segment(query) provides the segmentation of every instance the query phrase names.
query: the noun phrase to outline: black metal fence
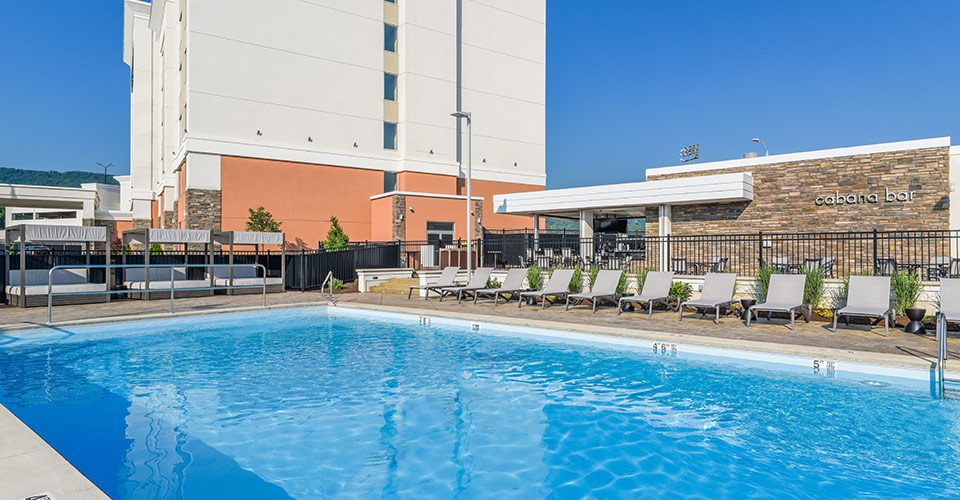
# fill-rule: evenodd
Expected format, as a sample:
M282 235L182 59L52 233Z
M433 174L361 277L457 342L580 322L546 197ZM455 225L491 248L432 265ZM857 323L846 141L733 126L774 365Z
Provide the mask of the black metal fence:
M745 276L756 275L761 265L768 264L784 272L801 272L806 269L821 268L830 279L859 274L892 274L899 271L914 273L932 281L944 277L960 277L960 230L945 231L871 231L796 233L756 233L709 235L676 235L661 237L601 234L585 239L570 231L545 231L538 235L525 231L485 232L483 238L474 242L480 265L502 268L537 265L544 268L586 266L633 271L644 269L664 269L687 275L699 275L712 271L730 271ZM286 255L286 284L287 289L308 290L320 287L328 272L344 282L355 281L357 269L439 267L441 247L463 250L464 242L393 241L389 242L368 242L333 251L315 250L289 251ZM49 269L57 265L105 264L105 254L101 251L51 250L26 255L27 269ZM235 251L234 264L264 264L270 277L280 277L282 255L276 251ZM206 264L207 254L201 251L151 254L153 264ZM143 264L142 253L113 253L111 263ZM91 282L105 282L105 270L90 270ZM0 284L6 289L8 274L0 258ZM214 253L214 264L228 264L228 254ZM203 268L192 268L190 279L202 279ZM19 255L13 252L10 260L12 269L19 269ZM116 269L115 282L122 283L122 270Z
M332 272L334 277L345 282L355 281L357 269L369 269L402 267L402 242L385 242L328 251L320 250L303 251L287 255L286 280L286 288L304 291L319 288L322 284L328 273Z
M859 274L889 275L899 271L919 274L922 278L934 280L944 276L960 277L960 231L855 231L851 232L790 233L755 233L708 235L674 235L662 237L599 234L592 238L581 239L576 235L551 233L543 234L487 232L482 243L483 264L498 267L531 266L554 267L594 266L632 271L643 269L664 269L687 275L701 275L711 271L755 275L764 263L786 272L801 272L806 269L821 268L830 279Z

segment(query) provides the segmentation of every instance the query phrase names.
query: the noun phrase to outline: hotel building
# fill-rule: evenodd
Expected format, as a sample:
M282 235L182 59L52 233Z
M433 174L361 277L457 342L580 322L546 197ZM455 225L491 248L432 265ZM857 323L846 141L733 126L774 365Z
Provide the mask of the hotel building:
M517 2L502 0L156 0L152 3L124 0L123 60L131 69L130 163L129 194L121 210L132 212L132 226L242 230L251 210L262 206L281 222L290 242L301 241L310 248L325 236L331 216L336 216L352 240L419 239L466 236L465 211L466 126L449 115L458 109L473 113L472 189L477 225L493 229L530 227L529 218L494 211L493 194L543 190L545 182L545 0Z

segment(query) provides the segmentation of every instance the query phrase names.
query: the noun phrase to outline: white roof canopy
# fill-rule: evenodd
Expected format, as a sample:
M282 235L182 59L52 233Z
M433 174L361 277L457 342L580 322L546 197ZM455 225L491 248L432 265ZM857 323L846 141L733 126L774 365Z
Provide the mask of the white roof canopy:
M581 210L592 210L604 213L617 213L634 216L642 216L645 208L649 206L752 201L753 197L753 181L750 172L734 173L629 183L495 195L493 199L495 213L526 215L553 215L563 217L578 217Z
M232 243L236 245L282 245L284 242L284 233L280 232L258 232L236 231L230 231L228 232L221 232L214 235L215 242L226 245Z
M6 236L8 243L19 241L22 237L25 241L36 242L107 242L108 233L106 227L54 225L18 225L7 229Z
M124 243L131 242L142 244L150 243L173 244L179 244L194 243L205 244L211 242L211 231L207 230L167 229L146 228L124 232Z

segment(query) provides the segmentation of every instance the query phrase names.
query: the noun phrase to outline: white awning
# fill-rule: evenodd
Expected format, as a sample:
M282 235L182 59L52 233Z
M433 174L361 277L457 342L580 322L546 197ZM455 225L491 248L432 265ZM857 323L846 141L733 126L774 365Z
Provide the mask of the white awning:
M753 201L753 181L750 172L734 173L596 186L505 194L493 196L495 213L504 214L533 215L538 214L571 217L577 217L581 210L592 210L601 212L631 214L642 216L644 208L663 204L672 205Z
M177 244L196 243L203 244L210 243L211 239L211 232L207 230L165 229L149 228L147 236L151 244L155 243L164 244ZM124 233L124 241L133 243L145 244L143 230Z
M11 242L20 241L21 237L30 242L107 242L107 227L54 225L22 225L9 228L8 233Z
M232 234L234 244L241 245L282 245L284 242L284 234L275 232L252 232L234 231Z

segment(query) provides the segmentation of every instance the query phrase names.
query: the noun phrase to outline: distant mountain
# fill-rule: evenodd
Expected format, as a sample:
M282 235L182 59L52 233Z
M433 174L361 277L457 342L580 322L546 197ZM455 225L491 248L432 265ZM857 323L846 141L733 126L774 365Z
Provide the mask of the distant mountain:
M81 183L103 182L103 175L95 172L79 171L45 171L0 167L0 183L70 187L80 187ZM108 175L107 184L118 184L113 177Z

